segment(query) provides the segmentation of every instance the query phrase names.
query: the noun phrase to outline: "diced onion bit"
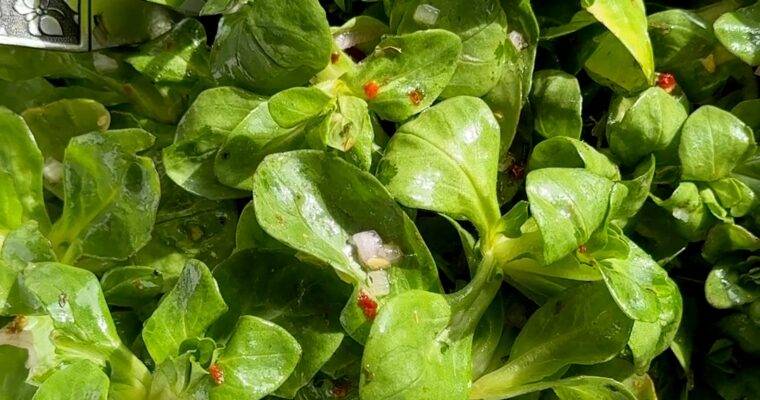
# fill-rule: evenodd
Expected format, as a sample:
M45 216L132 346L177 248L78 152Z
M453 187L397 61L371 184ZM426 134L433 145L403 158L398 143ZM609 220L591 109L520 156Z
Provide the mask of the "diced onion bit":
M520 32L516 31L511 31L508 35L510 40L514 46L518 51L520 51L528 47L528 43L527 42Z
M350 242L354 247L358 258L361 264L367 269L372 271L386 269L402 257L402 253L399 247L393 244L384 244L382 239L376 231L372 230L357 233L351 237Z
M384 296L390 293L390 283L387 271L381 270L376 271L372 271L368 273L368 278L370 282L370 289L373 295L378 296Z
M213 381L216 385L221 385L224 381L224 375L223 371L219 365L215 363L209 367L209 373Z
M58 183L62 180L63 176L64 167L62 163L57 160L53 158L47 158L44 165L43 170L43 175L46 181L54 185Z
M109 73L118 70L119 66L116 60L103 54L97 53L93 53L93 65L96 71L100 73Z
M357 299L357 304L364 314L367 319L372 320L377 316L377 312L378 306L377 302L365 291L361 290L359 295Z
M667 73L659 73L657 80L657 85L668 93L672 93L675 88L677 83L675 78L673 74Z
M418 23L425 25L431 26L435 25L440 13L439 9L429 4L420 4L415 10L413 15L413 19Z
M363 87L364 92L367 99L371 100L375 98L377 95L380 87L378 83L376 81L372 80L372 81L367 82Z

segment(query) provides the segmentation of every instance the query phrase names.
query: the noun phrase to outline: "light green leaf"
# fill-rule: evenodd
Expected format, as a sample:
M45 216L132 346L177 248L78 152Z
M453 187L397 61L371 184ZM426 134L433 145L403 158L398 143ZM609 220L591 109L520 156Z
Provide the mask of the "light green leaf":
M147 393L150 382L150 374L144 364L122 344L119 338L96 277L90 271L55 263L39 263L23 272L24 283L38 299L52 320L53 330L46 336L53 341L56 356L62 356L70 360L84 358L103 366L107 363L110 367L110 398L116 393L127 398L143 398Z
M323 118L319 124L307 133L307 143L313 149L337 150L337 154L363 170L369 170L372 162L372 157L374 133L374 127L369 112L367 103L359 97L340 95L333 110Z
M670 213L678 231L684 238L690 241L698 241L702 239L707 231L716 221L705 204L696 185L691 182L681 182L668 199L663 200L653 195L652 198L655 203Z
M752 130L740 120L728 112L712 106L703 106L690 115L684 124L681 133L681 139L678 151L682 166L682 177L686 180L711 181L726 177L738 165L748 156L754 152L755 142Z
M244 4L234 13L225 15L221 20L218 33L211 52L211 64L213 77L223 83L239 86L267 94L274 93L287 88L304 84L307 80L327 66L330 60L332 41L324 10L316 0L273 0L257 4Z
M229 135L220 147L214 162L214 171L218 180L228 186L249 191L252 187L253 175L261 162L267 155L304 147L306 125L300 124L292 128L284 128L277 124L270 113L268 102L264 102L249 113Z
M751 232L743 227L732 223L724 223L715 226L709 231L702 251L702 255L708 262L715 262L719 260L720 256L733 252L742 250L755 251L760 249L760 239Z
M35 394L32 400L59 400L76 399L99 400L106 400L108 395L109 383L108 376L97 366L91 362L83 360L61 368L44 381Z
M504 45L504 49L506 60L504 71L499 81L483 98L492 110L501 128L500 159L503 159L513 141L523 104L527 100L532 82L532 77L539 37L539 27L530 2L526 0L501 0L502 8L509 11L507 15L510 41Z
M192 352L188 352L176 357L171 357L166 360L157 367L154 373L149 395L147 400L180 399L190 399L201 394L203 390L207 388L209 379L208 374L194 358Z
M64 157L64 151L72 137L92 132L102 132L109 128L111 118L109 112L102 104L90 99L63 99L39 107L27 109L21 114L32 132L44 158L52 158L61 162Z
M652 281L650 288L656 293L659 304L659 320L654 322L635 321L628 341L628 345L633 355L634 363L638 371L646 371L651 361L657 356L668 349L676 335L683 314L683 301L678 286L670 279L658 279Z
M142 45L135 53L127 57L126 61L142 74L149 78L154 82L167 83L189 83L200 80L206 80L210 79L209 62L209 51L206 45L206 35L204 27L198 19L188 18L178 23L173 29L162 36Z
M705 296L709 304L720 309L726 309L740 306L751 303L760 298L760 290L749 275L752 275L751 269L754 265L752 260L738 262L734 261L721 262L712 269L705 282Z
M639 64L647 80L652 81L654 77L654 69L655 65L652 47L648 34L646 12L643 0L634 0L621 2L614 0L583 0L581 5L612 32L629 51Z
M462 47L461 40L455 34L444 30L433 29L385 38L363 62L361 68L345 76L345 80L354 94L366 100L370 109L378 114L381 118L393 121L403 121L432 105L447 85L455 71ZM373 94L370 87L377 84L377 92Z
M634 58L619 39L608 31L592 39L590 45L595 46L583 65L590 77L600 84L609 87L616 92L628 95L645 89L650 86L652 78L645 75L640 64Z
M222 86L205 90L199 94L178 123L176 130L176 141L195 137L212 128L224 131L231 131L254 109L267 98L233 87Z
M732 53L748 64L753 65L760 65L760 2L756 2L755 4L726 13L720 16L714 23L715 34L718 40Z
M9 233L0 247L0 262L5 262L7 266L20 273L30 263L56 261L56 256L52 249L51 243L39 230L39 224L35 221L30 221Z
M31 220L35 220L40 224L40 228L44 233L49 229L50 223L45 207L42 190L43 158L29 129L22 118L9 110L0 107L0 129L3 133L0 137L0 244L4 239L5 235L25 222Z
M682 125L688 116L688 107L676 97L669 94L658 87L648 89L634 97L626 97L618 96L612 102L607 120L606 133L613 154L625 165L632 166L651 153L656 153L659 162L674 160L678 142L677 137Z
M277 394L291 399L301 387L305 385L330 358L344 339L344 332L337 317L351 292L351 287L343 283L328 269L311 266L299 261L292 256L258 251L245 250L236 253L214 270L214 275L220 287L221 294L229 303L230 309L209 330L209 335L220 338L227 338L239 317L243 315L254 315L274 323L286 329L301 344L302 356L293 373L277 390Z
M443 102L424 112L416 119L401 126L388 144L385 155L378 167L378 177L404 206L426 209L446 214L456 219L467 219L474 223L482 236L491 230L499 219L499 210L496 197L496 178L498 166L499 133L497 123L484 101L471 97L457 97Z
M105 273L101 279L101 286L107 303L113 305L131 307L138 307L143 305L167 290L164 278L160 271L152 267L136 266L125 266L112 269Z
M232 87L219 87L202 91L182 118L177 126L175 143L163 149L163 160L167 174L174 182L189 192L211 199L226 199L244 197L246 193L223 185L214 174L214 162L218 151L232 130L258 106L264 102L266 98Z
M186 265L175 286L162 300L158 307L146 321L142 333L142 337L153 360L159 364L169 357L178 355L178 350L184 340L201 336L210 325L225 312L228 308L220 294L217 284L207 267L199 261L191 260Z
M280 92L274 95L270 98L268 103L269 111L274 121L283 128L291 128L303 123L322 114L332 101L332 97L317 87L295 87Z
M618 240L623 242L629 249L628 253L618 257L611 257L598 260L597 265L612 296L623 311L632 319L637 321L652 322L659 321L661 313L657 292L652 288L666 285L669 279L667 273L646 253L631 240L622 235L622 232L614 232L610 240Z
M560 400L591 400L595 399L614 400L637 400L637 397L625 386L622 383L610 378L594 376L578 376L557 380L551 380L518 386L507 391L502 392L496 397L483 397L483 399L497 399L517 397L545 390L552 389Z
M753 190L739 179L731 177L721 179L707 183L707 185L719 203L722 208L726 210L731 217L740 217L744 216L752 210L757 203L757 195Z
M384 299L414 288L440 292L440 285L432 257L411 220L382 185L373 176L354 167L341 159L316 151L297 151L268 156L257 171L254 180L254 202L257 218L262 228L274 238L333 267L343 279L357 287L344 311L341 322L350 335L359 341L366 337L370 322L362 313L355 300L360 290L371 286L368 276L348 241L355 234L374 229L385 244L396 244L403 256L387 269L390 291L387 296L377 296L381 311Z
M155 217L160 195L159 178L151 159L134 154L152 145L154 137L142 129L128 129L101 133L90 133L72 139L64 157L64 186L65 196L63 213L53 227L49 236L56 252L64 263L72 263L84 257L97 259L116 260L126 259L148 242ZM105 162L110 168L101 168Z
M227 186L220 182L214 172L214 165L218 152L229 136L229 132L211 128L198 134L194 134L192 138L183 139L163 149L163 163L166 169L167 176L178 185L190 192L212 200L218 200L240 198L247 196L246 192Z
M213 385L208 391L210 400L225 400L230 399L257 400L275 391L295 369L301 354L301 348L296 340L284 329L268 321L253 316L244 316L239 319L231 337L217 359L216 363L224 375L224 382L219 385Z
M527 175L526 190L530 205L531 212L539 227L543 240L543 261L547 264L557 261L589 240L592 234L605 220L609 206L609 195L613 185L612 181L582 169L560 168L545 168L532 171ZM596 193L588 197L587 193Z
M511 350L510 358L507 364L475 381L469 397L475 399L492 398L502 398L519 386L546 378L572 364L592 364L606 361L614 357L625 346L633 323L619 309L603 285L597 283L581 285L568 290L558 297L549 301L533 314L520 332Z
M531 95L531 103L534 116L534 128L541 136L548 138L562 136L579 139L583 123L581 114L582 102L580 87L575 77L562 71L554 70L545 70L534 73Z
M507 17L498 0L477 0L470 2L463 2L455 0L414 0L397 2L390 14L391 28L402 34L427 29L445 29L458 35L462 41L462 52L455 72L443 93L442 97L450 97L462 95L481 96L488 92L500 79L505 61L504 47L507 43Z
M616 181L620 179L620 173L616 165L605 155L601 153L585 142L577 139L562 136L550 138L542 141L535 146L528 161L528 170L536 170L544 168L583 168L593 173L611 180Z
M626 198L612 210L613 212L612 218L615 220L626 220L636 215L642 207L649 196L651 186L654 178L656 165L654 156L650 156L649 158L639 164L634 171L630 180L626 180L619 182L627 188Z
M416 290L393 297L381 311L372 326L362 360L362 372L360 384L361 399L422 398L449 400L466 398L469 387L471 363L471 337L465 337L453 343L446 343L438 336L447 326L452 313L444 296Z

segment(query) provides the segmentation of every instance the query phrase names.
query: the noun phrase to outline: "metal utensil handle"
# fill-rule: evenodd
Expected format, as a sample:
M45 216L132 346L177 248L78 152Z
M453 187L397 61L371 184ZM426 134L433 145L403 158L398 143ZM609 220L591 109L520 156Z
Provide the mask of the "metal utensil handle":
M0 43L30 47L72 51L88 51L92 49L91 32L90 28L91 20L91 0L0 0Z

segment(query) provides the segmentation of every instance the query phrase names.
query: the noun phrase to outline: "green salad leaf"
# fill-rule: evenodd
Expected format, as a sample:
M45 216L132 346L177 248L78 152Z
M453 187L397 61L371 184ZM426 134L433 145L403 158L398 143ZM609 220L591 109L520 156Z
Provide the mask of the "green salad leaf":
M754 399L760 390L760 158L760 3L756 0L579 0L115 0L105 1L19 0L0 6L0 366L0 399L217 400L461 400L498 399L559 400ZM65 51L75 40L82 52Z

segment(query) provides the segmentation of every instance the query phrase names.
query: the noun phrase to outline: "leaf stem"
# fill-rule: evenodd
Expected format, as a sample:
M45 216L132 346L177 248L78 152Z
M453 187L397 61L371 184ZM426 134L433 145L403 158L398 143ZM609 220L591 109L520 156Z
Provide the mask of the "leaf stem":
M446 296L452 311L449 327L444 333L447 341L455 341L473 333L480 319L496 295L502 283L502 274L497 261L489 250L484 254L473 278L463 289Z

